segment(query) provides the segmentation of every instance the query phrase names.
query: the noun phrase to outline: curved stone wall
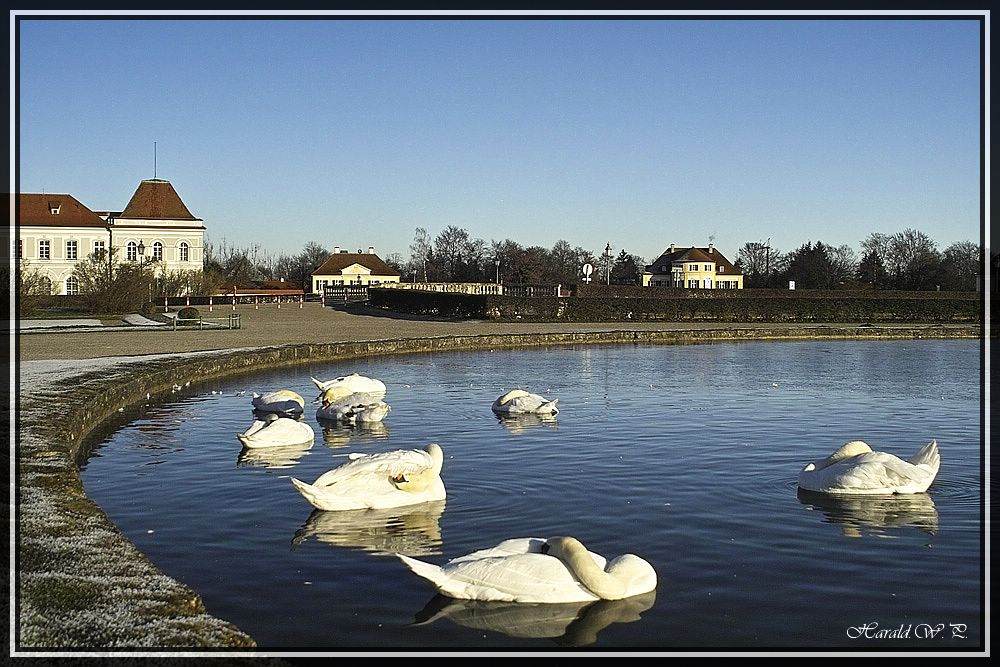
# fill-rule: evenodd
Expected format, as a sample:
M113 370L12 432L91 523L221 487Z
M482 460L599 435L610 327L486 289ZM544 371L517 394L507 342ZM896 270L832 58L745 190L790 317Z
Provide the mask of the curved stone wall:
M695 343L730 340L846 338L854 339L981 338L979 326L813 326L779 328L723 327L716 329L483 335L295 345L135 357L112 357L88 361L30 362L21 365L15 467L17 484L15 653L58 650L152 648L174 651L226 648L239 651L254 649L255 641L232 624L209 614L195 591L160 572L117 528L84 491L77 466L88 456L87 437L112 417L126 418L143 402L169 395L172 387L283 366L408 353L578 344Z

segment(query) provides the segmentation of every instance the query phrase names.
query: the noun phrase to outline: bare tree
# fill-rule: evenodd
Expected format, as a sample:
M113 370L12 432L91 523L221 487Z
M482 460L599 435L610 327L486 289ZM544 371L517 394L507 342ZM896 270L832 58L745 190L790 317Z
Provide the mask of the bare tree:
M419 271L422 275L423 282L427 282L427 264L430 258L431 252L431 239L426 229L418 226L415 231L414 240L410 246L411 258L411 270L415 272Z
M449 224L434 240L434 255L437 259L443 274L444 280L449 281L455 280L459 262L462 257L467 255L469 251L470 239L468 231Z

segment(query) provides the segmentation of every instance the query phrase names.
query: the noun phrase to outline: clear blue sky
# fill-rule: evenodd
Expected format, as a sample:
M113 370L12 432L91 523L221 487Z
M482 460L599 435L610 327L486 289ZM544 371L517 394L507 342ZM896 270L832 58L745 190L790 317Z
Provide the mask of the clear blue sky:
M559 238L600 253L607 243L651 261L668 245L705 245L711 240L734 261L742 243L766 240L785 253L809 241L855 247L871 232L923 231L943 249L955 241L980 241L980 24L972 20L567 20L443 20L426 18L409 20L23 20L18 24L20 191L70 193L95 210L122 210L141 179L153 177L156 141L156 176L170 180L193 214L205 220L209 241L244 247L257 242L267 251L297 253L307 241L353 249L374 245L382 257L397 251L407 259L416 226L433 236L450 224L467 229L472 237L551 247Z

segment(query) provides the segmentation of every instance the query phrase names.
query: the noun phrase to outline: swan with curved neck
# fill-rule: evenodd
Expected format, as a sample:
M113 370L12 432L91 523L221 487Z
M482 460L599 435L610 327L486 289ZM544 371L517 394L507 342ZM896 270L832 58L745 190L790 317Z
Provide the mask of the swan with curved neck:
M291 482L301 495L315 507L322 510L380 509L446 499L446 491L440 475L443 463L443 451L438 444L432 443L422 450L399 450L369 455L352 453L348 462L323 474L310 485L293 477Z
M603 599L616 600L646 593L657 588L656 572L647 561L633 554L624 554L608 562L604 557L589 551L577 538L560 536L547 539L533 538L517 538L506 540L495 547L450 560L442 567L402 555L396 554L414 573L430 581L441 594L452 598L532 603L562 603Z
M883 495L905 493L920 493L926 491L935 478L940 467L940 456L936 440L932 440L909 459L903 459L890 453L874 451L865 441L855 440L846 443L826 458L807 464L799 474L798 486L808 491L833 494L850 494Z
M495 400L491 407L494 413L501 414L558 414L557 404L559 399L548 400L541 395L530 393L522 389L514 389L502 395Z

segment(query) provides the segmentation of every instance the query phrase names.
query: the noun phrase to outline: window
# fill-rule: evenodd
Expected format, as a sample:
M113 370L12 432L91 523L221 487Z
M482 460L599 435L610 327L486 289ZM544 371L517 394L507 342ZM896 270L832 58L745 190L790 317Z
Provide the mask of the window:
M23 241L22 239L18 239L18 259L24 258L23 257Z
M129 241L126 247L126 259L129 261L136 261L138 257L138 248L136 242L132 241Z
M688 288L698 288L699 284L698 280L694 279L688 281Z
M721 273L724 272L724 267L723 265L719 265L717 268L717 273Z
M666 267L665 265L661 265L659 269L661 273L666 272Z
M66 240L66 260L76 260L78 257L78 242L75 240Z
M38 258L47 260L50 259L50 240L40 240L38 247Z
M706 264L704 268L705 271L708 272L712 271L712 267L710 264Z
M49 202L50 213L53 215L59 215L61 208L61 204L57 203Z
M152 259L156 261L163 261L163 243L158 241L153 243L152 255Z
M698 265L696 264L692 264L690 265L689 266L689 271L697 271L698 269Z
M712 287L712 279L710 278L705 278L704 281L703 287L707 289L711 289Z
M42 290L44 294L52 294L52 282L48 276L42 276L40 281Z
M79 283L78 279L74 276L69 276L66 281L66 295L79 295Z
M187 242L181 242L179 246L179 261L185 262L189 261L189 246Z
M94 256L98 259L103 259L106 251L105 242L101 240L96 240L98 241L94 241L93 248L93 252Z

